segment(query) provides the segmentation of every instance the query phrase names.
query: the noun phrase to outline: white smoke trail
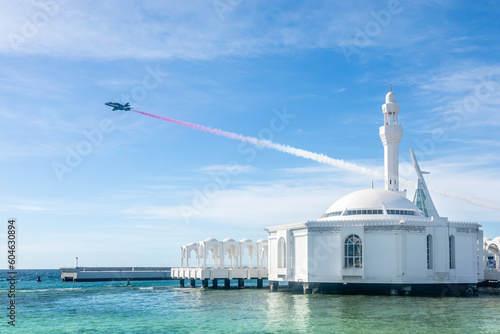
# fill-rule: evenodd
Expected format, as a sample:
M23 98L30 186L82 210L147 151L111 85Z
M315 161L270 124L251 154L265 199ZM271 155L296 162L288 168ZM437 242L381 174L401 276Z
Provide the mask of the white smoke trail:
M231 132L221 130L192 123L177 120L143 112L142 111L132 110L135 112L155 118L164 120L172 123L190 127L190 128L206 132L232 139L250 143L256 145L276 150L296 156L316 161L321 163L328 164L343 169L371 176L377 178L383 179L384 175L379 172L369 168L361 166L339 159L335 159L322 154L320 154L289 146L275 143L268 140L261 140L257 138L242 135Z
M168 118L135 110L131 110L144 115L163 120L176 124L186 126L198 130L232 139L250 143L256 145L272 149L300 157L316 161L320 163L326 164L346 170L351 171L370 176L374 178L381 179L385 178L383 174L375 170L339 159L335 159L322 154L320 154L272 142L268 140L261 140L257 138L242 135L196 124ZM432 188L428 188L432 192L450 198L461 200L471 204L477 206L500 211L500 204L482 199L469 194L461 194ZM399 182L410 186L414 186L415 182L403 179Z
M429 192L434 193L450 198L464 201L473 205L481 207L495 210L500 211L500 204L476 197L470 194L451 192L445 190L437 189L433 187L429 187Z

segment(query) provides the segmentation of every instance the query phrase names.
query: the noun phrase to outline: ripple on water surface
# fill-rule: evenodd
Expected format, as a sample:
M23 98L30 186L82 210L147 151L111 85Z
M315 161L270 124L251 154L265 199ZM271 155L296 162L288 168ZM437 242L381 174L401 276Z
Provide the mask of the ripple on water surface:
M160 332L177 333L194 332L247 333L251 332L356 333L364 332L377 333L433 333L437 332L456 333L474 332L495 333L500 327L500 319L497 315L500 308L500 295L484 295L468 298L436 298L373 296L306 295L284 292L269 293L267 289L242 289L218 290L195 288L178 288L178 281L132 282L132 286L124 286L124 282L104 282L84 283L60 282L57 270L42 277L43 282L37 283L33 281L34 272L24 273L17 284L16 304L17 318L16 332L67 333L145 333ZM6 306L8 281L0 281L1 303ZM0 327L5 330L8 324L4 320Z

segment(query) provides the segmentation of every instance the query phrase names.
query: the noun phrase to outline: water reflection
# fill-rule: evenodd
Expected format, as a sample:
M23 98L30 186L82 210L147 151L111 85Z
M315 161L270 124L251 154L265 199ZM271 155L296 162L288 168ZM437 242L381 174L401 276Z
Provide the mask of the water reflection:
M265 325L265 331L272 331L281 326L286 320L288 316L290 309L290 300L292 296L290 293L274 292L272 293L268 293L266 299L267 309Z
M311 312L309 305L310 300L308 295L293 295L293 303L294 319L293 317L294 323L294 327L299 331L305 331L310 328Z
M310 300L309 295L301 295L284 292L279 292L275 293L268 293L266 300L267 307L265 331L275 331L280 329L289 328L299 332L309 332L311 329L311 317Z
M305 333L330 333L334 332L349 333L367 332L390 333L413 332L429 333L434 332L460 333L467 332L498 332L499 321L492 311L500 308L500 296L492 296L488 298L436 298L402 297L350 295L306 295L279 292L266 294L267 311L265 317L264 331L269 332L288 330Z

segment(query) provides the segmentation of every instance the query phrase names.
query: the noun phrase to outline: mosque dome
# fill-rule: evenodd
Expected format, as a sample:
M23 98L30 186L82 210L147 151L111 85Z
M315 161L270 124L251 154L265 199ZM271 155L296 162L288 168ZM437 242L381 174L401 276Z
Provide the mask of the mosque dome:
M215 238L208 238L203 241L206 242L217 241L217 239Z
M395 102L396 102L396 96L391 90L390 92L386 94L386 103Z
M350 217L360 219L359 215L381 216L382 215L417 216L420 218L425 218L421 213L417 206L405 197L396 192L392 191L377 189L367 189L354 192L341 198L330 207L321 218L325 218L332 219L340 216L344 219Z
M241 239L240 242L252 242L252 240L248 238L243 238L245 239Z

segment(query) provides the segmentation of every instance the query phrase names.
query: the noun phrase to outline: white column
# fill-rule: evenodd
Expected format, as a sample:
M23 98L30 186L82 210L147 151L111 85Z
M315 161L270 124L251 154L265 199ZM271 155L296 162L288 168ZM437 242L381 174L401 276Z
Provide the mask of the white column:
M242 259L244 251L244 247L243 247L241 242L239 242L239 246L240 250L239 255L239 268L242 268L242 261L243 263Z
M207 248L205 244L203 244L203 255L202 253L203 259L203 269L206 269L207 265L207 260L206 262L207 256Z
M181 268L185 267L184 266L184 261L185 253L183 247L181 247Z
M261 246L259 243L257 246L256 257L257 255L257 268L260 269L261 269Z
M200 261L201 257L200 250L200 245L198 245L196 254L197 256L197 267L200 267Z

